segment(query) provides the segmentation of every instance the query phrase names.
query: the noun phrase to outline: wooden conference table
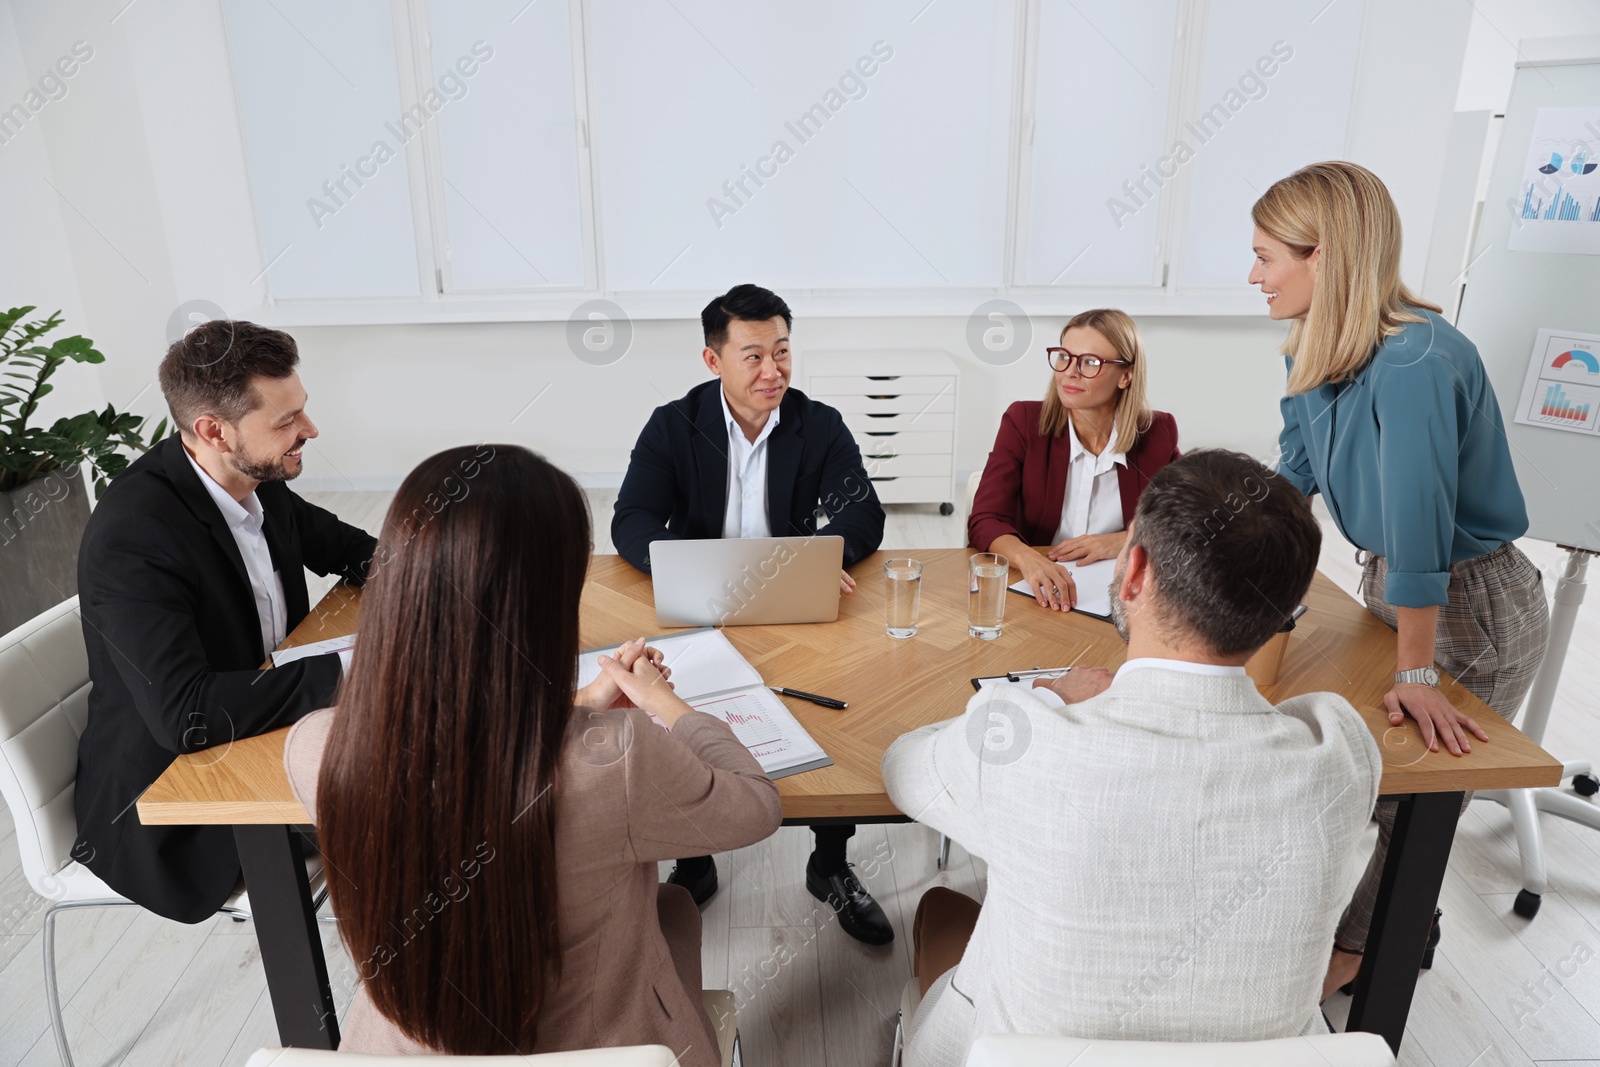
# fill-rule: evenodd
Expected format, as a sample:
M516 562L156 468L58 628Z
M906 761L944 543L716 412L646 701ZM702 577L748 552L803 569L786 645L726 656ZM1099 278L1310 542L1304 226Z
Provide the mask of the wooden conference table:
M1111 624L1080 614L1057 615L1020 596L1008 596L1002 637L989 642L967 636L966 549L916 551L923 564L921 624L915 639L891 640L884 630L882 562L896 553L878 552L850 569L860 584L832 624L729 627L724 633L768 682L848 700L845 712L786 698L785 703L834 761L832 766L778 780L786 824L903 821L885 792L879 769L887 745L909 730L957 715L973 692L970 678L1073 663L1115 668L1126 653ZM1386 627L1319 573L1275 684L1261 690L1272 701L1323 689L1342 693L1361 711L1379 744L1385 768L1380 791L1401 803L1347 1028L1379 1033L1399 1049L1464 790L1557 785L1561 764L1448 678L1440 689L1481 723L1492 740L1462 757L1428 751L1414 722L1391 728L1380 699L1392 682L1395 638ZM143 823L233 825L280 1037L285 1046L336 1048L340 1034L304 865L306 813L290 791L281 760L286 729L178 758L136 804ZM595 648L657 633L650 579L616 556L594 556L583 595L580 644ZM337 585L283 643L285 648L356 631L360 591Z

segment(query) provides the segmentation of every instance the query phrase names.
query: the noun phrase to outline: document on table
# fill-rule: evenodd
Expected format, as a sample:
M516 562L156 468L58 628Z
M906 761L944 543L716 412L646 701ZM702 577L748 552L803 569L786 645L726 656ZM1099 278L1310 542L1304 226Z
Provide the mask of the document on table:
M356 642L356 634L350 634L271 652L271 661L275 668L308 657L332 653L348 653L353 650ZM349 660L348 655L341 655L342 662L347 669Z
M1078 600L1073 610L1104 620L1109 620L1111 615L1111 597L1110 586L1114 576L1116 559L1108 559L1082 566L1070 562L1061 564L1074 579ZM1013 591L1032 598L1035 592L1025 578L1008 587Z
M759 674L717 628L704 628L650 639L647 643L662 652L676 692L693 708L724 720L771 778L778 778L829 765L833 762L786 707L767 687ZM619 646L582 651L578 661L578 687L586 685L600 674L599 656Z

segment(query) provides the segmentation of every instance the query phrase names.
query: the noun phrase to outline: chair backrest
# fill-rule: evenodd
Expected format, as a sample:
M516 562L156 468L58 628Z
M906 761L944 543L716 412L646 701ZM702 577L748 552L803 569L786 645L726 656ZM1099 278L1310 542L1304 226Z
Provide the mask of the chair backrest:
M252 1055L244 1067L390 1067L499 1067L512 1062L547 1067L674 1067L678 1062L671 1050L660 1044L518 1056L405 1056L371 1055L299 1049L261 1049Z
M982 470L976 470L970 475L966 485L965 498L965 510L967 515L971 514L975 496L981 482Z
M64 896L55 876L74 861L70 853L77 835L74 796L78 741L85 728L90 678L76 595L0 637L0 792L13 816L23 872L35 892L54 900Z
M1075 1067L1391 1067L1396 1062L1386 1042L1376 1034L1355 1032L1248 1042L1210 1043L1177 1043L1087 1040L1074 1038L1010 1034L985 1035L973 1043L965 1067L1058 1067L1069 1062Z

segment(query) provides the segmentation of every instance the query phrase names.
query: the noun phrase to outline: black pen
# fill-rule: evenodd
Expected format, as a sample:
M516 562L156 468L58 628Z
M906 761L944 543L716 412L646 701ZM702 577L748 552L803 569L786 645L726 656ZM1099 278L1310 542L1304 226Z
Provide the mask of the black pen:
M848 707L846 702L802 691L775 686L768 686L772 691L784 695L808 701L831 709L842 710Z

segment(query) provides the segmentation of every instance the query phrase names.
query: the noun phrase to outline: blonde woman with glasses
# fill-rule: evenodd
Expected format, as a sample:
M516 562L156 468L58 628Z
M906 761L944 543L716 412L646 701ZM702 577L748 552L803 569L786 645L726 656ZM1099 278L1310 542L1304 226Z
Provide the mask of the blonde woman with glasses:
M1401 228L1397 210L1384 184L1365 168L1346 162L1321 162L1276 182L1253 206L1255 263L1248 279L1265 293L1271 318L1292 323L1284 347L1288 369L1278 470L1307 495L1320 492L1345 538L1360 548L1365 605L1397 633L1395 684L1383 697L1392 725L1414 718L1430 748L1461 755L1488 738L1479 725L1436 690L1441 667L1509 722L1517 713L1545 651L1549 618L1539 570L1512 544L1529 526L1497 402L1474 344L1400 281ZM1379 844L1336 931L1323 997L1353 981L1360 964L1397 805L1378 803ZM1429 966L1439 937L1437 911L1422 966Z
M1070 610L1078 600L1070 563L1086 564L1118 556L1142 491L1158 471L1179 456L1176 423L1170 414L1149 409L1145 393L1145 349L1133 319L1118 309L1097 309L1079 313L1064 326L1058 344L1044 351L1054 376L1043 401L1016 401L1006 411L974 498L968 526L971 547L1003 555L1021 570L1040 604L1055 610Z

